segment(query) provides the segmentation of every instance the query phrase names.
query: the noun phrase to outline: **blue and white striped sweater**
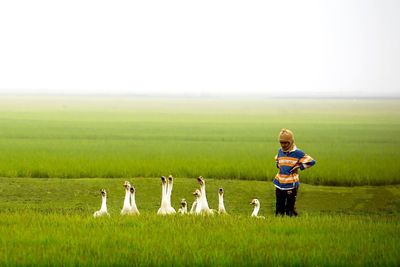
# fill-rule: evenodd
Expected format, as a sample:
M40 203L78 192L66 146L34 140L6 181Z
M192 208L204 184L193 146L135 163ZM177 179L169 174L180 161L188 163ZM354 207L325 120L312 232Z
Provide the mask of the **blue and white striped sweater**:
M280 148L277 155L275 158L277 166L280 169L274 179L274 185L278 188L284 190L289 190L299 186L299 177L297 171L298 170L292 171L293 167L298 166L301 171L312 166L317 162L301 150L294 147L291 151L285 152Z

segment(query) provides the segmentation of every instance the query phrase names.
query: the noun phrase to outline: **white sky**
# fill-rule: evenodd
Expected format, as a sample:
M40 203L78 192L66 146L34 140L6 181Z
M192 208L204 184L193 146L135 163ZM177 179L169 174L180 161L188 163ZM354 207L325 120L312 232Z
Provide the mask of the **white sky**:
M270 1L167 0L157 1L98 1L75 0L61 1L25 0L0 1L0 93L122 93L126 94L153 93L227 94L232 93L315 96L336 95L384 96L400 96L400 1L392 0Z

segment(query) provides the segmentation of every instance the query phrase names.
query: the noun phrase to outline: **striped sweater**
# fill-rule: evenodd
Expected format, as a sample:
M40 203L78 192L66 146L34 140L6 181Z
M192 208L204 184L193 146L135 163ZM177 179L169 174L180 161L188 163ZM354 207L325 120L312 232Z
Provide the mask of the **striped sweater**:
M279 170L277 174L274 179L274 185L278 188L282 190L289 190L299 186L299 176L296 170L292 172L292 167L299 166L301 171L312 166L317 162L295 146L292 150L287 152L283 152L280 148L277 155L275 158L277 167Z

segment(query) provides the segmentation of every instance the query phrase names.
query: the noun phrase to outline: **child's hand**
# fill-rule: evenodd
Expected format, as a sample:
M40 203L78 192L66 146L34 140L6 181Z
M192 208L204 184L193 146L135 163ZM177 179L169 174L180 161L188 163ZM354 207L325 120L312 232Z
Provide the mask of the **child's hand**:
M301 167L299 165L295 165L295 166L291 168L289 172L292 173L298 173L298 169Z

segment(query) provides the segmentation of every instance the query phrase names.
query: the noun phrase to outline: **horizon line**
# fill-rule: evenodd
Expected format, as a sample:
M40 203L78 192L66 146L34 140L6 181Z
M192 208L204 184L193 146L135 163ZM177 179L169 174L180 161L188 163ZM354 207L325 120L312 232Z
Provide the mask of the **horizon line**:
M307 96L296 94L291 94L288 96L281 94L255 93L231 93L233 94L225 93L20 93L0 92L0 96L43 96L66 97L116 97L149 98L218 98L222 99L225 98L231 99L240 98L245 98L249 99L254 98L266 98L279 99L284 98L315 99L400 99L400 95L392 94L394 95L369 95L361 96L356 94L352 95L347 95L331 94L321 95L311 94Z

